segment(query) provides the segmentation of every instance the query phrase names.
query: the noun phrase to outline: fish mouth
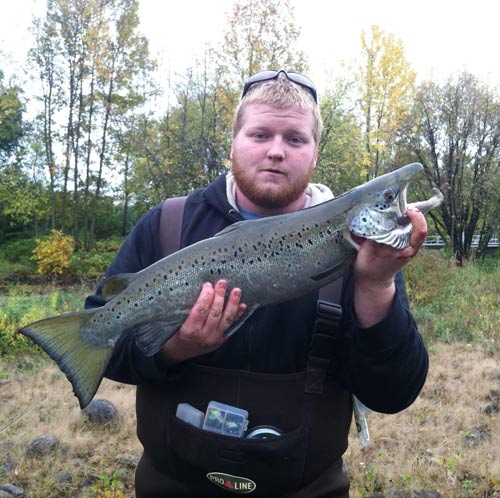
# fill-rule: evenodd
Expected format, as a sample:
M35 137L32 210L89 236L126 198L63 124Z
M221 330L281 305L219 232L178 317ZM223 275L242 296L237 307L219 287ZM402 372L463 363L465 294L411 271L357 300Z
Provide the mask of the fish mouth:
M351 236L351 240L359 246L361 240L366 239L387 245L399 250L409 246L412 228L410 220L405 215L407 207L407 191L409 179L400 184L399 188L395 186L384 189L376 201L368 203L361 207L351 219L349 225Z

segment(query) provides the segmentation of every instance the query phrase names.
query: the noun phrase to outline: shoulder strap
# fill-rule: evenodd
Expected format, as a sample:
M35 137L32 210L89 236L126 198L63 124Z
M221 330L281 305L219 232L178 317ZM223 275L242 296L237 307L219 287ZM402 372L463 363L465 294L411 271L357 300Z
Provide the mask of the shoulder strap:
M310 350L308 356L306 367L305 392L311 394L323 394L326 377L328 372L335 368L335 354L338 346L339 334L339 330L342 318L342 308L341 303L344 274L342 276L328 285L321 288L319 292L319 297L316 308L316 319L311 339Z
M159 232L161 251L162 258L178 250L180 246L184 208L186 202L187 196L182 197L168 198L163 203L161 210Z

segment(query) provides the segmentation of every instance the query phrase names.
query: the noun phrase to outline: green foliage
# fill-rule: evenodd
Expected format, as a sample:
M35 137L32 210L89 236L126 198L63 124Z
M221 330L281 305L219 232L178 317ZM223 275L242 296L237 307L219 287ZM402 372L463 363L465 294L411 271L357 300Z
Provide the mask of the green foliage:
M114 252L118 251L120 247L123 242L123 237L113 237L108 239L98 240L95 245L95 250L105 252Z
M87 279L97 279L102 277L115 256L115 252L82 252L73 253L70 261L69 268L69 273L72 277Z
M19 285L10 290L6 295L0 295L0 356L9 355L21 351L34 349L33 343L22 335L17 333L18 329L34 321L50 316L82 309L84 298L91 292L85 287L75 287L69 290L61 290L54 286L44 286L42 290L35 290L30 286Z
M382 490L379 482L377 470L374 466L368 466L365 470L364 474L365 482L358 487L358 491L362 497L365 497L372 494Z
M313 174L313 181L324 184L330 187L336 196L341 194L363 182L366 177L366 170L363 164L363 153L361 145L362 141L356 118L351 108L349 95L350 89L349 83L341 79L333 81L332 87L321 99L320 106L324 127L321 141L319 145L319 155L317 165Z
M92 487L93 495L92 493L92 498L124 498L124 493L125 487L122 481L121 475L119 471L115 471L110 474L112 475L100 474L98 476L99 482Z
M7 87L3 85L3 75L0 70L0 152L10 152L17 144L22 134L22 115L23 105L20 99L21 90L16 87Z
M36 246L36 239L32 238L27 239L21 239L6 243L0 246L0 257L10 263L18 263L27 267L31 267L33 262L32 259L33 251Z
M365 159L370 178L380 175L394 162L394 154L397 143L398 130L401 129L411 104L416 76L409 63L406 61L402 42L391 34L384 32L379 26L372 26L370 33L362 33L361 38L363 62L360 68L357 80L359 84L359 106L362 117L364 129Z
M497 351L500 344L500 332L498 325L500 318L500 260L492 259L490 263L484 266L468 262L462 267L457 267L452 260L444 259L438 251L421 251L418 257L405 267L404 271L413 313L425 338L429 340L441 340L447 342L464 341L481 343L492 351Z
M37 273L48 276L62 275L70 265L70 260L74 250L74 240L71 236L66 236L60 231L56 230L52 230L50 236L44 239L37 239L37 243L32 255L37 262Z
M459 263L472 258L471 242L474 234L479 233L490 235L499 227L498 207L500 203L499 161L500 155L500 101L497 90L483 83L474 75L464 72L450 79L442 85L432 81L423 82L418 86L406 129L401 138L424 166L426 187L433 186L439 188L446 198L439 210L439 217L436 211L429 214L441 234L449 237L453 254Z

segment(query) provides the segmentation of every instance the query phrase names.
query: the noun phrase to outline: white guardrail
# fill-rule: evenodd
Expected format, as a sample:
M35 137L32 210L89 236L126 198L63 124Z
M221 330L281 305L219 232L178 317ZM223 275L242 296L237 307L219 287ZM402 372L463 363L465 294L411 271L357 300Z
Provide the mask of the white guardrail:
M427 237L424 246L427 247L444 247L444 241L442 237L437 235L432 235ZM498 248L500 245L500 241L498 237L494 236L490 240L487 246L489 248ZM474 235L472 239L471 247L476 249L479 245L480 239L480 235Z

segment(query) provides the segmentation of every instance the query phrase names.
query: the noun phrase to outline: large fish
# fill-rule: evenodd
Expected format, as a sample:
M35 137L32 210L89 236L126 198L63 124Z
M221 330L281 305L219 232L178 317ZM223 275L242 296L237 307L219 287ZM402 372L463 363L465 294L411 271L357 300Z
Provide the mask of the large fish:
M102 307L40 320L23 328L19 331L34 340L58 365L70 381L82 408L90 402L98 388L118 337L125 330L135 326L137 346L148 356L154 355L181 326L197 298L204 282L226 278L229 288L238 287L242 289L242 301L248 305L248 312L226 334L234 333L258 307L293 299L334 281L353 258L358 248L350 233L401 249L408 246L412 227L406 215L406 192L409 181L423 168L419 163L413 163L361 185L339 197L316 206L288 214L235 223L213 237L194 244L166 257L137 273L113 276L107 280L102 293L109 301ZM436 188L432 199L413 204L425 212L441 204L442 194Z

